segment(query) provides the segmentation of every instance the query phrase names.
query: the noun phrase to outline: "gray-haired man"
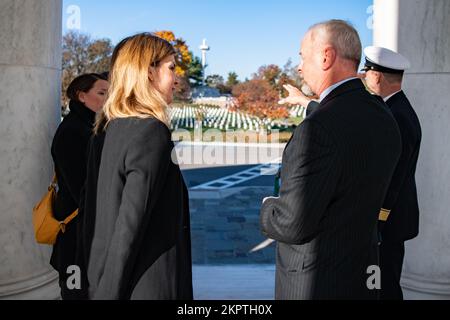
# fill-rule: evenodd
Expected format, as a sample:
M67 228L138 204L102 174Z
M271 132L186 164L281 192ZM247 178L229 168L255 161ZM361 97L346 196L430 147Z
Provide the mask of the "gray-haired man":
M307 33L301 45L302 64L298 67L306 82L315 94L320 96L320 105L296 130L284 153L281 177L282 183L279 198L265 198L261 210L261 225L263 233L277 242L276 299L378 299L378 292L367 287L368 269L378 264L378 242L377 231L378 215L401 151L401 139L397 124L382 102L369 94L357 75L362 49L358 34L354 28L344 21L332 20L313 26Z

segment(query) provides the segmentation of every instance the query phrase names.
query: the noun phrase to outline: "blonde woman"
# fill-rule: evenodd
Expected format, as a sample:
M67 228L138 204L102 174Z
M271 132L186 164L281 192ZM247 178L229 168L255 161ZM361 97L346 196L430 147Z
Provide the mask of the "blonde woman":
M126 38L116 54L110 75L111 86L103 114L97 119L97 132L106 131L98 178L95 226L88 266L89 295L91 299L192 300L192 287L190 225L187 190L178 165L173 163L171 157L173 146L166 113L167 105L171 103L175 84L175 50L168 42L151 34L145 33Z

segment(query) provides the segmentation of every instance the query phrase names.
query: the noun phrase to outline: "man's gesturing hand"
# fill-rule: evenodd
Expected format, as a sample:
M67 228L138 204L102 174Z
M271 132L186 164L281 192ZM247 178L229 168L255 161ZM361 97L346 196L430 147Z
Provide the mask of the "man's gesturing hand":
M306 107L309 103L312 100L307 97L297 88L293 86L288 84L283 86L288 92L289 96L281 100L277 103L281 104L300 105Z

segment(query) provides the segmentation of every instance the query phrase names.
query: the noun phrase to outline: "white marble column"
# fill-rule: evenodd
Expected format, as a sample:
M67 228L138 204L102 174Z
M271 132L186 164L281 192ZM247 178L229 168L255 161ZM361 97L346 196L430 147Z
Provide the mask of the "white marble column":
M0 0L0 7L0 299L54 299L60 297L56 274L49 265L50 248L35 244L32 223L32 207L44 194L51 178L53 168L50 153L50 144L60 117L60 101L62 6L61 0Z
M405 299L450 299L450 31L450 0L374 0L374 45L385 46L398 51L410 59L413 68L406 72L404 88L420 119L423 132L422 148L416 175L420 209L420 235L415 239L407 243L402 282ZM393 15L392 8L396 8L397 12ZM386 24L391 28L385 29Z

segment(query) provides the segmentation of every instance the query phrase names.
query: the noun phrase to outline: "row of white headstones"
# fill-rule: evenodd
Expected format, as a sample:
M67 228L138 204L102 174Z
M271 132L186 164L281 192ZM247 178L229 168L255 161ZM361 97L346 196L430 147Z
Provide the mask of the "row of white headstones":
M198 129L200 125L204 128L212 128L220 130L230 130L230 129L255 131L270 130L275 127L276 123L271 118L263 119L237 111L231 111L227 109L205 106L186 106L171 108L169 112L171 123L171 129L176 130L181 128L194 129ZM289 114L294 117L298 117L304 115L304 108L299 106L291 109Z
M302 106L294 106L290 111L290 115L293 117L301 117L305 118L306 116L306 108Z

